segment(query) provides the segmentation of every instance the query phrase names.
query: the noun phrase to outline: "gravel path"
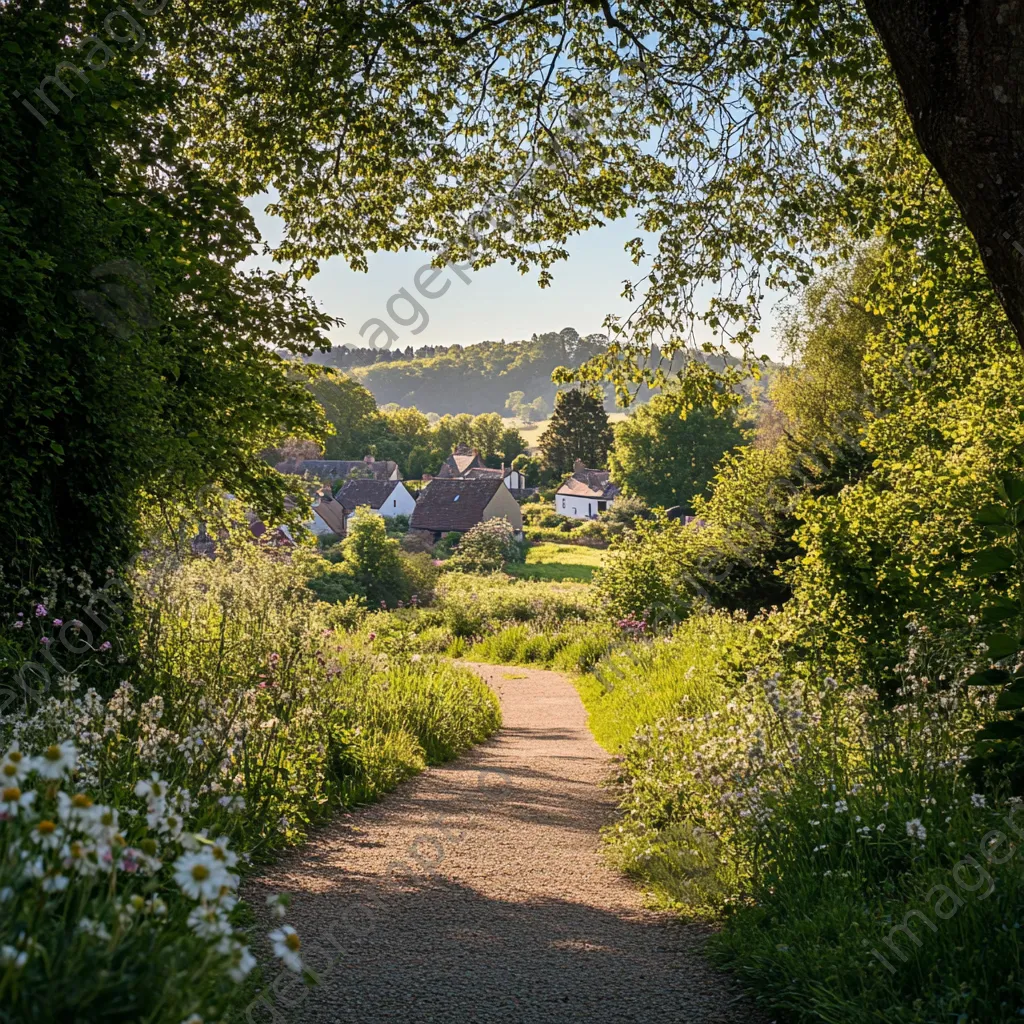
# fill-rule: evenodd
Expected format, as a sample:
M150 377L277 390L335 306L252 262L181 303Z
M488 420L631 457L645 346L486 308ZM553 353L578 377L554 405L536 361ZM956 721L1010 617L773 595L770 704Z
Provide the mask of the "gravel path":
M492 739L450 765L426 771L377 804L342 817L248 888L258 908L265 894L284 890L293 897L289 918L303 938L303 955L321 983L309 990L286 970L274 978L274 998L248 1008L251 1021L433 1024L475 1022L625 1022L695 1024L763 1021L731 980L709 967L699 952L705 932L673 915L642 909L640 892L603 862L599 829L614 813L614 796L598 786L608 773L608 758L587 731L585 711L572 685L556 672L483 665L472 666L500 695L505 725Z

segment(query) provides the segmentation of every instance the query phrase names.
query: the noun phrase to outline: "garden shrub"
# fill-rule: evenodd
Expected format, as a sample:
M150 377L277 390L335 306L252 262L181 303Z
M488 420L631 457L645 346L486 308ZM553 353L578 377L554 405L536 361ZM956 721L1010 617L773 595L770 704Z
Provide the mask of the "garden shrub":
M498 572L508 562L522 562L522 546L516 538L514 528L505 517L496 517L478 524L464 534L447 566L452 571L479 573Z

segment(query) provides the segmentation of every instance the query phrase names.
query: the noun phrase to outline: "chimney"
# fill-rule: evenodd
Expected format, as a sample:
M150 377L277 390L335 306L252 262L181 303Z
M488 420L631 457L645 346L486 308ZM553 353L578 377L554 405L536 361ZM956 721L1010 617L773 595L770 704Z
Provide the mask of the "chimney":
M372 455L366 455L363 461L367 464L373 464L375 461L375 457Z
M577 457L574 462L574 473L578 473L583 472L586 468L582 460Z
M431 481L433 479L433 475L424 473L422 479L424 483Z

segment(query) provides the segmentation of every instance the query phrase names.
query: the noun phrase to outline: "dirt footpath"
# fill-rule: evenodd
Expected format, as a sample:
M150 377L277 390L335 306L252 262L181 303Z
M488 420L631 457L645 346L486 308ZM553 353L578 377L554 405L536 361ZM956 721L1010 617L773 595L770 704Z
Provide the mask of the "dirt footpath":
M608 758L587 731L585 711L571 683L556 672L480 664L473 667L500 695L505 724L495 737L450 765L426 771L374 806L345 815L247 889L259 907L264 893L287 891L293 899L289 919L302 935L304 956L321 983L308 990L286 971L274 978L275 999L249 1007L251 1021L432 1024L474 1022L679 1023L764 1022L732 981L709 966L699 952L704 932L672 915L643 910L638 889L603 863L599 830L614 814L614 796L598 785L608 774Z

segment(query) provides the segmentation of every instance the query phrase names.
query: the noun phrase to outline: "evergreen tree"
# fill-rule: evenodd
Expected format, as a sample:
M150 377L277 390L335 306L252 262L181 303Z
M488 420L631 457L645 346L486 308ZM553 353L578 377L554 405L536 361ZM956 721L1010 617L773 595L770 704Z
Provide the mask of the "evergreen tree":
M552 473L566 473L572 471L576 458L581 459L588 468L605 468L607 454L613 443L613 436L600 392L595 389L573 388L557 395L554 411L549 424L539 441L545 465Z

